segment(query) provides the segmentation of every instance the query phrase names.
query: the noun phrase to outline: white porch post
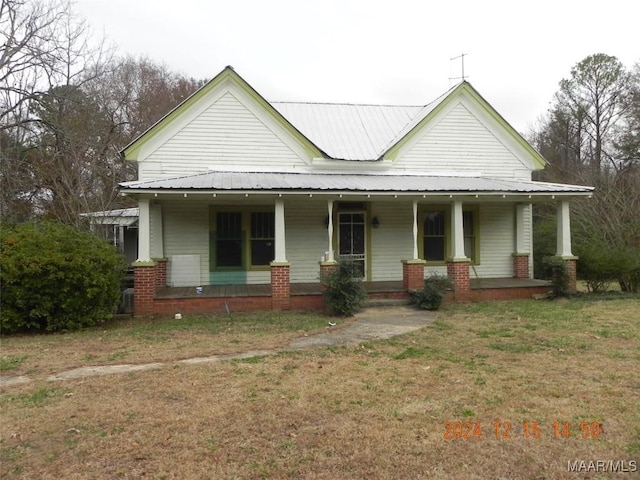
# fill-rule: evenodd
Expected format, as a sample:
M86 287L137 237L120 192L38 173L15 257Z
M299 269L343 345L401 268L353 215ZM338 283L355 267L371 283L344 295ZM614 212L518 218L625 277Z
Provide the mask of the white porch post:
M150 246L150 250L152 257L157 259L164 258L163 241L164 237L163 234L162 207L159 205L150 205L150 221L153 226L154 239Z
M573 257L571 245L570 220L570 216L569 201L562 201L557 206L557 256L563 258Z
M125 227L123 225L119 225L117 228L118 240L118 246L120 251L124 252Z
M417 200L413 200L413 260L419 260L418 253L418 204Z
M335 262L333 248L333 200L328 200L328 223L327 227L328 239L328 258L325 260L330 263Z
M138 252L138 257L137 262L151 262L150 247L150 200L147 198L140 198L138 202L139 206L139 219Z
M466 260L464 249L463 217L462 208L462 201L454 201L452 205L451 214L451 252L452 260L455 261Z
M284 201L281 198L275 201L275 257L274 262L279 263L287 263L286 256L285 229Z
M529 254L528 248L525 244L525 237L524 233L526 220L527 206L526 204L516 204L516 226L515 237L516 241L515 248L515 254Z

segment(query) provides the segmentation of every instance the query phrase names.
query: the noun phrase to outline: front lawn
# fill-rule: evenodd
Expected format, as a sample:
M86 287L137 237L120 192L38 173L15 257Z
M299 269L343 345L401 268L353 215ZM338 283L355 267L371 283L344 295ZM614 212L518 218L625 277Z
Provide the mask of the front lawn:
M404 479L433 478L578 479L639 478L640 462L640 299L627 298L598 301L581 299L502 302L444 306L433 323L419 331L399 337L349 346L292 351L242 360L195 365L173 362L161 351L169 351L173 359L266 347L270 337L278 347L291 336L302 335L300 318L322 332L327 317L290 313L262 323L260 315L206 330L207 319L200 320L191 328L173 329L169 326L112 327L70 335L3 339L2 357L8 368L2 374L23 373L40 379L29 384L4 389L0 398L2 413L1 478L127 478L206 479L213 478ZM126 355L118 363L160 358L168 364L159 370L60 382L45 382L39 375L113 356L119 344ZM568 471L582 466L605 460L608 471ZM58 359L71 351L98 358ZM100 342L108 342L109 349L95 351ZM609 473L612 468L632 470L625 473ZM272 323L296 327L263 327Z

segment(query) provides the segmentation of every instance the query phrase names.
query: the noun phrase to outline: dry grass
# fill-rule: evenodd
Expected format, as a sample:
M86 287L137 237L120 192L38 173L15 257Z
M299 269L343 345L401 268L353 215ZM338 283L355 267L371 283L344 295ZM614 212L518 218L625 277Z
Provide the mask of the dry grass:
M401 337L354 346L282 353L267 357L202 365L172 364L160 370L55 383L39 382L5 390L0 397L2 412L2 478L210 478L409 479L420 478L517 479L638 478L639 473L568 473L568 460L640 460L640 303L638 299L601 301L533 301L447 306L431 326ZM443 439L446 422L481 423L482 437ZM580 422L599 422L603 429L598 439L581 438ZM541 438L524 438L522 422L540 422ZM496 439L493 422L512 423L509 439ZM570 423L571 437L554 438L552 422ZM160 350L172 342L157 342L154 349ZM235 338L232 326L226 338Z
M167 317L133 319L129 317L121 317L94 328L64 334L15 336L2 338L2 347L0 359L0 370L11 376L26 375L32 378L43 379L52 374L86 365L136 364L171 361L196 357L285 347L294 339L302 335L324 330L328 318L318 313L301 313L294 316L269 312L260 314L252 313L237 313L232 315L186 316L180 320Z

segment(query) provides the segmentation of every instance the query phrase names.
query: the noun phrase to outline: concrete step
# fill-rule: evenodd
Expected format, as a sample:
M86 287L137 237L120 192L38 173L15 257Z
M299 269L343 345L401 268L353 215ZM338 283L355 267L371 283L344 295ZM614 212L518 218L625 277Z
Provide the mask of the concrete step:
M404 299L382 298L370 298L364 302L363 307L366 308L390 307L405 306L412 304L409 299Z

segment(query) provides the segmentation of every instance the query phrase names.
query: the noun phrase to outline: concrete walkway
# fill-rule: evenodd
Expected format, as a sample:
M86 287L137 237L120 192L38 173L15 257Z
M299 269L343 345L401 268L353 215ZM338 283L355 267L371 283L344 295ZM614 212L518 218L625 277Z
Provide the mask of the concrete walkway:
M298 338L291 342L288 348L269 350L257 350L240 353L191 358L172 363L196 364L209 363L271 355L287 350L348 345L379 339L384 339L403 334L422 328L434 318L432 313L407 306L368 308L357 314L354 322L344 328L331 329L326 332ZM129 364L100 366L88 366L62 372L48 377L47 381L58 381L96 376L117 374L159 369L171 363L151 363L134 365ZM11 377L1 376L0 381L0 387L30 383L31 379L25 376Z

